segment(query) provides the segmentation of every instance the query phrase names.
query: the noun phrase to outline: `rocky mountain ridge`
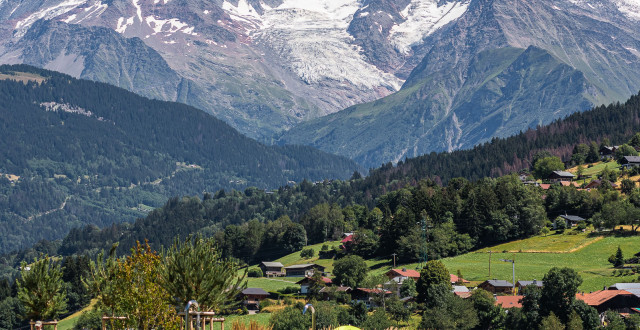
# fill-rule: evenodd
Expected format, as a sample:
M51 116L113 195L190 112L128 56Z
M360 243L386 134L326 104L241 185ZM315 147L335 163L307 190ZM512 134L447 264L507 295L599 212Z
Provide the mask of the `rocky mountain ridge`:
M33 1L5 0L0 3L0 37L0 63L25 63L57 70L79 77L110 83L150 97L183 102L213 113L247 135L268 141L274 133L291 127L300 122L332 113L352 105L374 100L397 91L421 59L423 38L458 18L465 12L470 1L414 0L326 0L314 1L292 0L217 0L213 1L191 0L61 0ZM134 80L141 76L151 87L137 85Z
M308 144L330 152L346 155L369 167L435 151L448 151L471 147L495 137L505 137L595 105L622 100L640 90L640 62L638 30L637 9L631 1L603 0L592 2L574 1L534 1L471 1L464 15L448 26L426 37L424 47L426 55L411 73L399 92L374 102L352 107L338 113L304 123L283 134L280 141Z

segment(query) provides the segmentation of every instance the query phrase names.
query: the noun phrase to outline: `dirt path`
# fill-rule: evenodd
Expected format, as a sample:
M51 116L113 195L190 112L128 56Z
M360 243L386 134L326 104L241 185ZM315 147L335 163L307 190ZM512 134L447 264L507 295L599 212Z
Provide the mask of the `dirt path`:
M71 198L71 196L67 196L61 205L57 208L43 212L36 214L31 216L26 219L28 221L50 214L54 212L62 210L66 205L67 201Z

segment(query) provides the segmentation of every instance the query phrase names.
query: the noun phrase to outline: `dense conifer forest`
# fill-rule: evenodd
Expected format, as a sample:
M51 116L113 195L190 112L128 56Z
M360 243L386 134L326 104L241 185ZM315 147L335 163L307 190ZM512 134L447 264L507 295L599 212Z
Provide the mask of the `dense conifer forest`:
M249 186L270 189L306 179L347 178L359 168L354 162L306 147L296 146L273 147L261 144L240 134L225 123L195 108L177 103L151 100L103 83L74 79L66 75L22 65L0 67L0 194L0 251L5 252L28 247L40 239L57 239L65 236L71 228L91 224L101 227L132 220L161 205L171 196L190 195L226 188L242 189Z

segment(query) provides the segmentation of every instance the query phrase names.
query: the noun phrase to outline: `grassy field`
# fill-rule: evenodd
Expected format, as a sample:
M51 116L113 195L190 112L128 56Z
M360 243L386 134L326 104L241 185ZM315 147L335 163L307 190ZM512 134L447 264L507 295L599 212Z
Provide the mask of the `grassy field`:
M294 286L298 287L300 286L294 283L298 281L302 278L286 277L279 278L247 278L247 287L256 288L261 288L269 292L274 292L284 288Z
M597 175L608 166L608 170L617 171L620 169L620 165L615 160L610 162L598 162L590 164L583 165L583 175L590 176ZM577 166L567 170L567 171L576 174L578 168ZM587 166L591 165L591 167Z
M300 252L295 252L274 261L281 262L285 267L288 266L298 264L316 263L317 264L326 267L326 272L331 272L333 268L333 259L321 259L317 256L325 243L331 249L332 247L341 245L339 241L330 241L328 242L312 245L305 247L306 248L312 248L314 251L314 257L306 259L300 257Z
M486 252L490 251L497 252L539 252L546 252L565 253L572 252L595 242L603 238L602 236L590 236L588 232L575 235L561 234L563 235L551 234L544 236L539 236L530 238L525 240L521 240L507 243L492 247L482 249L477 252Z
M526 249L539 250L551 247L556 250L567 249L579 243L580 239L567 237L572 235L563 234L558 237L537 237L509 243L451 258L447 258L442 260L451 273L455 273L460 270L464 278L471 281L483 281L490 278L512 281L512 264L499 259L515 259L515 270L516 280L526 280L541 279L553 267L569 267L575 269L583 279L583 283L579 289L583 291L594 291L618 282L629 282L638 278L638 274L630 276L612 276L613 268L607 260L610 255L615 253L618 246L620 246L625 256L630 256L640 251L640 236L624 237L603 237L573 252L568 253L561 251L543 253L521 252L501 252L505 250L513 250L517 251ZM498 251L491 254L491 275L489 278L489 261L490 255L487 250ZM415 269L417 264L404 265L405 267ZM547 240L553 240L561 243L557 244L547 243ZM583 241L588 242L589 237L585 237Z

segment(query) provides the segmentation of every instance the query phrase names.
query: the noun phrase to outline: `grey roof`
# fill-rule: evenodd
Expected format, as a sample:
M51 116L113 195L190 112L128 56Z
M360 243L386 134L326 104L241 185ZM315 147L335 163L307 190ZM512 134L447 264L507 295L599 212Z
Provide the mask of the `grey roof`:
M283 264L279 262L266 262L264 261L260 263L266 267L278 267L282 268L283 266Z
M611 290L623 290L636 289L640 289L640 283L617 283L612 285L608 288Z
M543 285L543 281L536 281L538 280L530 281L523 281L521 280L516 283L516 284L520 284L520 286L525 287L531 285L535 285L539 287L542 287Z
M640 156L624 156L624 159L629 163L640 163Z
M334 290L338 292L345 292L353 290L349 287L345 286L336 286L330 287L326 286L319 290L320 293L328 292L332 292L330 291Z
M297 265L293 265L285 267L285 269L289 270L290 269L303 269L311 267L325 268L324 267L316 264L299 264Z
M627 291L631 293L639 298L640 298L640 289L628 289L624 290Z
M270 294L261 288L247 288L242 291L242 294L247 295L270 295Z
M584 221L585 219L578 216L570 215L561 215L560 217L566 220L573 221Z
M495 287L513 287L512 283L509 282L504 280L487 280L486 282Z
M575 175L569 172L563 171L554 171L553 173L559 176L564 177L575 177Z
M453 292L470 292L468 288L465 286L453 286Z

